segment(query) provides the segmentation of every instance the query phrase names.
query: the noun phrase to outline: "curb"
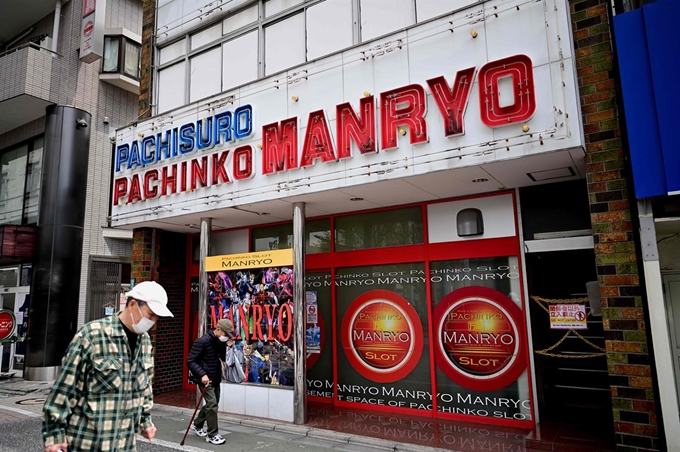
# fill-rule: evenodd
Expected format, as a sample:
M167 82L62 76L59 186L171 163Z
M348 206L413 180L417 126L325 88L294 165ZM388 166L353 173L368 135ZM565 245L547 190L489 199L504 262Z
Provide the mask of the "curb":
M340 444L349 444L357 446L368 447L399 452L457 452L452 449L445 449L384 439L351 434L282 422L283 421L271 421L254 418L237 416L219 412L218 417L220 422L285 433L336 442ZM160 404L154 404L152 411L153 417L153 409L183 414L191 417L192 409Z

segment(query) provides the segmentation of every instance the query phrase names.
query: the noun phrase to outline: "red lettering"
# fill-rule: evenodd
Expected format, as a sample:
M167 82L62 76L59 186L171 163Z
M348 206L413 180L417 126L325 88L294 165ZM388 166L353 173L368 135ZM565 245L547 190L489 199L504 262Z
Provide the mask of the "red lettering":
M445 131L445 136L449 137L464 134L464 113L466 108L474 77L475 67L471 67L457 72L452 88L450 90L446 78L442 76L427 80L428 85L444 121Z
M239 338L242 339L247 339L249 332L249 308L247 305L246 307L239 305L237 308L238 310L240 322L241 327L240 328L241 332Z
M336 160L335 153L330 132L325 114L323 110L317 110L309 114L305 137L303 145L302 158L300 166L303 167L312 166L316 158L320 158L324 163Z
M481 119L484 124L489 127L499 127L524 122L531 118L535 112L536 106L535 93L533 77L533 63L527 55L516 55L510 57L490 62L481 67L478 77ZM499 87L500 80L510 78L513 90L513 104L501 107Z
M263 175L273 174L280 171L294 169L298 168L297 118L293 117L280 122L281 123L274 123L263 126Z
M127 194L128 184L128 178L126 177L115 179L114 184L114 205L118 205L121 198Z
M144 194L144 199L151 199L157 197L158 193L158 190L156 186L153 182L158 180L158 170L154 169L147 171L144 175L144 188L143 186Z
M134 174L131 179L131 184L130 193L129 197L128 202L133 203L142 200L140 182L138 174Z
M253 176L252 153L252 148L249 144L235 149L233 155L233 174L234 180L244 180Z
M187 188L187 176L188 162L184 161L185 162L181 162L180 171L181 175L180 184L180 192L185 192Z
M252 314L253 329L251 339L256 340L263 340L262 324L263 314L261 305L253 305L251 310Z
M220 183L220 178L222 183L229 183L231 182L227 173L225 166L229 152L229 149L221 153L218 158L218 153L212 154L212 185L216 185Z
M377 152L376 141L375 112L375 101L373 95L360 99L360 119L357 115L349 102L344 103L336 106L336 130L338 154L339 159L351 157L351 146L350 142L352 139L362 155Z
M207 186L208 162L208 156L204 156L199 159L193 159L191 162L191 175L190 186L191 190L195 190L198 186L199 181L202 187Z
M177 165L170 165L172 166L162 168L161 177L161 196L165 196L168 194L172 194L176 193L177 189ZM171 169L173 175L168 175L169 168Z
M412 84L387 92L381 93L381 146L384 150L398 147L396 128L402 124L410 128L410 144L427 142L427 124L424 118L426 111L426 96L424 88L418 84Z
M267 334L269 338L273 337L273 312L274 306L272 305L266 304L268 305L264 305L267 318L268 330L268 334Z
M284 342L289 340L291 336L292 332L293 323L292 318L292 311L288 303L286 303L280 306L279 312L278 331L280 340ZM284 336L283 327L283 323L284 318L287 318L286 326L287 328L286 334Z

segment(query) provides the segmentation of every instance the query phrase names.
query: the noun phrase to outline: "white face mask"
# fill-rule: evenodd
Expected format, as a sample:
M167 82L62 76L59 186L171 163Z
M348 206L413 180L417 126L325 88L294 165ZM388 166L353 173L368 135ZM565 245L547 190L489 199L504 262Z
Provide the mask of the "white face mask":
M223 335L224 336L219 336L219 340L222 342L226 342L228 341L228 337Z
M153 327L156 322L144 316L141 310L137 304L137 307L141 317L141 320L137 323L132 324L133 331L138 334L142 334L146 332Z

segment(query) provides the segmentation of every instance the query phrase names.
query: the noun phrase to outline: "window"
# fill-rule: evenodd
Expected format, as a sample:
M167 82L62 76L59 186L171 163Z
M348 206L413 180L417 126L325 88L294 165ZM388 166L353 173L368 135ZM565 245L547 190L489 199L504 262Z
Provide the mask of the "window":
M0 152L0 225L21 225L37 223L38 216L43 140L40 138Z
M416 24L488 0L314 0L251 0L219 6L204 0L190 0L191 6L183 13L180 0L159 4L156 31L158 46L158 83L154 83L158 108L154 114L160 114L191 102L250 83L262 78L407 28ZM105 70L114 70L124 48L123 43L118 43L118 47L109 51L105 58ZM115 47L118 37L112 32L110 38L111 47ZM202 21L206 25L202 27L195 26ZM218 55L215 51L219 46L222 50Z
M412 207L403 209L375 212L338 217L335 221L335 251L368 249L418 244L424 243L422 211L420 207Z
M252 251L264 251L282 249L289 249L293 247L293 227L291 223L276 225L252 229ZM320 220L311 220L307 221L305 226L306 238L306 254L312 254L330 252L330 219L322 219Z
M140 60L141 48L140 44L133 41L125 36L106 36L104 42L104 55L102 69L102 73L117 73L125 75L139 81L140 75Z

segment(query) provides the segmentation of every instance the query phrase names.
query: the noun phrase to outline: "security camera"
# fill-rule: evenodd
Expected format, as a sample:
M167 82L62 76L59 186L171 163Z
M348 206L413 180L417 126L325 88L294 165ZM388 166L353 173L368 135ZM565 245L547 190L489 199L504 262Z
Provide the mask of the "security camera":
M116 137L109 137L110 142L112 143L116 143L117 139L116 141Z
M76 124L77 122L77 127L82 128L84 128L88 126L87 122L84 119L80 118L82 119L77 119Z

